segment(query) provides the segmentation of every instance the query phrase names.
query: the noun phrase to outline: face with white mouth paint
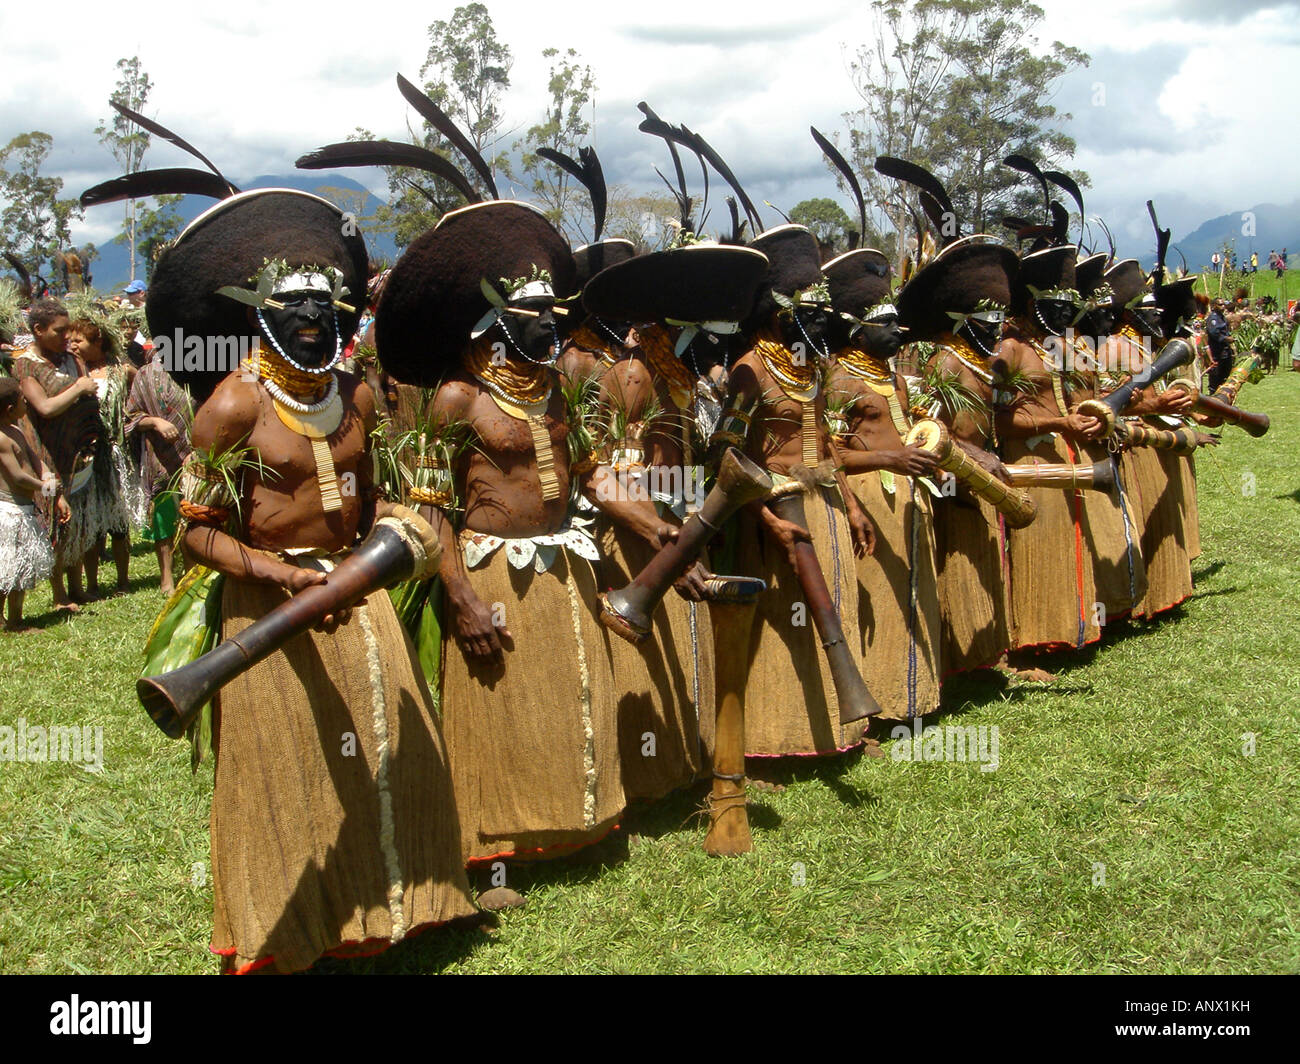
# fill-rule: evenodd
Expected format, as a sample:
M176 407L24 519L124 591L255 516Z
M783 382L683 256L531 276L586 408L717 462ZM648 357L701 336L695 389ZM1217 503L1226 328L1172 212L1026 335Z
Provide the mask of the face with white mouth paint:
M263 311L265 323L288 357L300 365L307 367L322 366L333 358L337 343L333 306L328 293L307 290L277 294L274 299L283 305L283 309L268 307Z

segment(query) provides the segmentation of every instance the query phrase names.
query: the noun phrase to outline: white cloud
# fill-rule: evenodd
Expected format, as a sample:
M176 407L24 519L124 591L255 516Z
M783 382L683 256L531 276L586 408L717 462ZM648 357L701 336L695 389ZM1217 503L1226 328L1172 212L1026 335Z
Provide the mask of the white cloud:
M411 114L393 85L396 71L416 79L425 53L427 23L450 14L453 0L427 5L231 0L219 9L143 1L120 7L66 0L53 12L30 4L10 4L0 18L12 61L0 87L0 143L25 129L45 129L57 138L51 165L72 192L115 174L115 165L93 134L116 78L115 59L138 53L155 84L147 111L200 146L238 181L290 169L295 156L365 125L381 136L401 137ZM531 0L487 0L499 33L515 54L504 148L542 115L547 67L543 47L574 47L597 74L596 138L609 179L647 190L659 185L651 167L668 164L662 145L636 132L638 99L647 99L666 118L701 132L732 165L756 201L771 200L785 210L809 195L838 195L807 132L811 123L829 133L841 128L840 114L857 106L843 51L868 39L870 7L859 0L808 0L791 6L669 0L619 8L605 2L539 4ZM1297 94L1295 6L1250 1L1231 5L1235 22L1217 20L1220 4L1133 6L1123 0L1047 0L1042 44L1058 39L1099 56L1098 68L1072 74L1059 95L1076 113L1077 163L1093 175L1088 205L1143 242L1144 201L1153 197L1176 228L1261 201L1290 202L1300 151L1288 107ZM1107 55L1116 85L1143 83L1117 74L1127 55L1136 64L1154 48L1180 64L1141 94L1108 101L1108 115L1080 114ZM102 242L115 231L117 212L107 207L92 211L78 237ZM186 165L179 150L154 142L151 165ZM355 173L379 188L378 175Z

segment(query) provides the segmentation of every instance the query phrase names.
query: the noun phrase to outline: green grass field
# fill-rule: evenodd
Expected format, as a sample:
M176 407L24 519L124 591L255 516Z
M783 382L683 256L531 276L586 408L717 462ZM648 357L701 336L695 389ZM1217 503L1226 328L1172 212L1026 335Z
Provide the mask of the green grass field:
M1280 310L1285 309L1287 299L1300 299L1300 269L1288 269L1281 278L1277 278L1275 270L1265 270L1264 261L1267 255L1263 255L1259 270L1254 273L1242 275L1239 280L1240 285L1248 288L1252 298L1272 296L1276 299ZM1234 294L1235 286L1226 282L1220 292L1219 275L1207 272L1204 276L1206 281L1197 284L1197 291L1206 291L1212 299L1221 295L1228 299Z
M1198 461L1204 554L1195 564L1196 596L1160 623L1114 625L1100 649L1051 659L1062 673L1055 687L1008 687L997 676L966 678L948 685L946 721L1000 727L1000 768L988 773L971 764L848 758L787 770L784 791L752 794L755 851L741 859L710 859L701 852L700 790L628 812L621 833L575 858L511 871L511 883L528 893L528 905L485 928L429 934L367 961L323 963L318 970L426 972L1300 972L1300 656L1294 651L1300 616L1295 590L1300 524L1300 377L1285 372L1245 390L1244 404L1272 415L1272 433L1257 442L1230 428L1216 456ZM153 555L138 546L132 563L135 592L71 621L48 619L48 589L30 595L28 613L44 626L30 635L0 637L0 723L103 725L105 766L96 774L75 765L0 762L0 972L216 972L208 949L211 897L206 865L210 767L191 776L186 745L165 740L134 700L141 645L159 599ZM1255 735L1253 757L1242 752L1246 734Z

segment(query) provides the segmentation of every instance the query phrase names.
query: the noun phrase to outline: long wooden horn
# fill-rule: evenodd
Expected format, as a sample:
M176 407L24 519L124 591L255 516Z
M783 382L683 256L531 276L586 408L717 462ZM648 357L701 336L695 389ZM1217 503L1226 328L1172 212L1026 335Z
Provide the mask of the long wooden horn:
M398 517L381 518L363 543L327 575L327 582L301 591L207 653L177 670L137 680L137 697L156 724L171 738L181 738L200 710L220 688L329 615L352 606L370 593L414 576L417 568L427 572L431 563L426 553L423 566L411 538Z

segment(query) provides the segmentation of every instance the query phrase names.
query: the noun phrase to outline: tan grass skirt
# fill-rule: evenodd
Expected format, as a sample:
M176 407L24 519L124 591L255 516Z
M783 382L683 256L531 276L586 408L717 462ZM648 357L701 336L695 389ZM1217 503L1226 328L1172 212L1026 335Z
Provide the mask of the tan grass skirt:
M994 665L1010 644L1007 574L999 516L991 504L960 491L957 496L935 500L934 507L938 594L941 624L941 663L945 674Z
M1079 647L1100 639L1093 570L1093 557L1086 538L1083 492L1041 488L1029 488L1038 510L1034 522L1024 528L1007 530L1011 621L1015 647L1055 649ZM1029 448L1026 440L1009 440L1004 445L1004 461L1008 464L1032 464L1032 459L1047 463L1077 463L1082 460L1064 438L1055 434Z
M715 711L712 634L706 605L686 601L671 589L655 612L653 634L639 647L617 637L611 640L614 674L618 687L617 724L624 795L628 799L656 799L694 781L702 770L700 735L702 722L707 730ZM600 576L601 589L622 588L654 557L655 551L645 540L627 530L602 522Z
M908 476L894 475L894 492L886 492L879 471L849 477L849 484L875 528L876 542L873 554L855 560L859 594L858 608L864 676L869 689L882 708L881 719L910 719L937 710L940 698L940 612L935 557L935 540L929 493Z
M370 951L425 926L472 914L446 755L430 697L410 643L385 592L378 592L353 609L350 621L332 634L308 631L224 687L214 717L216 777L211 816L214 929L211 948L236 969L269 966L284 972L306 968L325 952L350 946ZM223 585L223 636L229 638L289 597L279 586L228 580Z
M1161 452L1163 461L1169 470L1177 468L1182 491L1181 497L1184 525L1184 535L1190 559L1194 560L1200 556L1202 552L1199 524L1199 511L1195 456L1179 456L1169 452Z
M1147 575L1141 550L1140 523L1134 519L1132 501L1123 495L1123 475L1121 471L1116 487L1109 492L1091 490L1082 492L1086 539L1092 553L1095 599L1104 609L1106 621L1130 614L1146 593ZM1088 464L1110 460L1110 453L1104 443L1091 443L1082 447L1081 463Z
M615 824L624 807L618 721L619 681L614 675L610 634L597 622L595 580L591 564L561 548L548 572L511 568L504 546L467 573L473 591L491 611L499 603L509 632L503 664L471 662L450 636L450 622L443 642L442 713L466 860L476 861L501 856L557 856L599 839Z
M839 704L814 621L794 572L783 550L746 514L742 512L738 558L739 573L765 579L769 589L759 597L749 644L749 671L745 707L745 743L747 756L770 756L822 754L844 750L860 742L867 721L842 726L839 722ZM804 498L808 529L845 633L857 658L859 642L851 637L860 629L857 611L858 590L850 530L838 488L820 487Z
M1122 469L1130 470L1129 493L1142 519L1141 547L1147 573L1147 592L1134 611L1138 617L1150 617L1167 610L1187 598L1193 589L1183 516L1181 475L1176 466L1171 472L1169 458L1178 459L1154 448L1140 447L1123 453Z

